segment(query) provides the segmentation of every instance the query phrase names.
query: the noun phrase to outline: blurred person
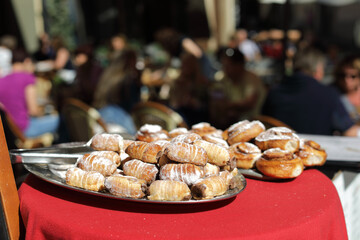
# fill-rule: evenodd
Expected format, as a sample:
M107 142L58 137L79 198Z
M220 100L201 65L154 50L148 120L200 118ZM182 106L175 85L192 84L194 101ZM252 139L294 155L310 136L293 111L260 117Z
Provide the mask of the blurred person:
M92 45L82 45L77 48L74 52L74 64L76 68L76 74L75 81L73 85L74 91L74 97L79 99L86 103L86 104L91 105L94 99L94 95L103 70L99 63L94 59L93 50Z
M11 71L12 66L11 62L12 56L12 50L16 48L17 44L17 39L13 36L9 35L5 35L0 38L0 77L3 77L9 74Z
M265 101L262 111L264 115L272 116L288 125L296 131L300 133L308 134L331 135L339 133L348 136L359 136L359 127L355 125L340 100L339 94L332 88L321 83L324 76L325 56L321 51L313 48L299 50L296 54L294 60L294 74L286 77L281 83L271 89Z
M261 59L261 53L260 49L256 43L248 37L248 31L245 29L238 29L235 34L235 38L236 40L237 46L242 53L244 54L246 61L251 62L257 61Z
M228 48L221 50L221 59L224 76L219 82L214 83L211 87L211 98L212 105L210 108L212 121L218 122L219 127L226 128L231 124L240 120L251 119L260 113L260 110L266 95L266 89L261 79L254 73L245 69L245 57L241 51L237 48Z
M214 79L214 75L216 71L209 58L206 54L191 38L180 33L174 29L170 28L162 28L155 33L155 40L166 50L170 57L168 64L167 62L167 67L171 66L171 60L174 58L180 59L181 55L184 53L189 53L196 57L200 63L201 69L205 77L210 81Z
M119 33L111 37L110 42L110 49L109 58L110 62L117 58L127 46L127 38L125 34L123 34Z
M360 113L357 111L360 106L360 68L358 68L357 64L360 60L357 56L350 55L346 57L336 65L334 72L334 85L341 95L341 100L350 116L355 122L360 123Z
M180 74L171 85L170 89L169 100L169 104L171 108L172 108L184 117L186 123L190 126L200 122L208 122L208 98L207 94L208 88L208 81L202 73L200 66L195 56L188 53L184 53L181 58L181 63Z
M53 66L55 70L63 70L61 69L73 70L74 68L71 58L71 54L70 50L66 47L62 37L60 36L54 36L51 41L51 47L53 48L54 54L52 57L53 62Z
M137 55L135 51L131 49L125 49L104 71L99 81L94 98L93 106L98 109L102 117L106 123L119 125L125 128L129 134L136 134L136 127L131 117L130 113L135 104L140 101L140 90L141 86L140 77L140 73L136 68Z
M0 79L0 101L9 115L13 118L15 123L23 132L26 137L34 137L39 136L45 133L56 133L59 122L58 115L54 114L48 115L44 115L43 109L37 104L37 96L35 84L36 80L33 74L33 64L30 58L24 50L17 49L12 52L12 73Z
M38 49L34 52L32 56L35 61L38 62L43 61L47 61L55 58L55 53L53 48L51 44L51 40L48 34L47 33L43 33L39 38L38 40L39 46L38 44Z

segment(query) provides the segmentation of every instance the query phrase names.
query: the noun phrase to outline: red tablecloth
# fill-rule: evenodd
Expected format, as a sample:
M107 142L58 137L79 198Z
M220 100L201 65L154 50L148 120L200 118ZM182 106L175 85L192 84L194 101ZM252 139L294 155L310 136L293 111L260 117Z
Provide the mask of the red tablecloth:
M175 205L140 203L100 197L70 190L44 181L32 175L28 177L19 190L21 214L26 228L26 239L36 240L47 239L181 239L282 239L337 239L342 240L347 239L347 235L343 211L337 192L330 179L317 170L307 170L295 180L282 182L269 182L247 179L247 186L245 190L232 199L210 203L186 205Z

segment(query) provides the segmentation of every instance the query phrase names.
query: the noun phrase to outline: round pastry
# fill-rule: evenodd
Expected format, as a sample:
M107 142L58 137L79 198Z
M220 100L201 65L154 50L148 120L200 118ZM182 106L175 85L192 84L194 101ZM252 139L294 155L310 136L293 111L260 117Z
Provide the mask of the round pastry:
M290 129L285 127L273 127L258 135L255 139L255 144L263 151L264 151L271 148L280 148L280 149L289 151L293 153L299 150L300 144L300 140L298 136Z
M323 166L326 160L327 156L326 150L322 149L320 145L314 141L310 140L306 140L302 146L301 147L299 153L298 151L298 155L302 161L305 167L318 166Z
M229 150L231 158L235 158L236 160L236 166L239 168L246 169L250 169L255 167L255 163L261 156L261 150L255 145L251 143L247 142L241 142L231 145L229 148Z
M294 178L298 177L303 171L304 167L301 159L291 152L289 151L283 150L279 148L268 149L268 150L264 151L262 157L256 161L256 168L263 174L271 177L283 179Z
M149 124L145 124L139 129L135 135L136 140L144 141L146 142L150 142L163 139L169 139L169 136L167 131L163 129L160 125Z
M231 145L240 142L247 142L253 139L259 135L261 133L265 131L265 126L259 121L251 121L245 120L234 124L227 129L227 138L226 136L227 142Z
M179 135L183 134L188 133L188 129L183 127L178 127L180 128L176 128L170 131L169 134L170 138L173 138Z
M201 122L194 125L193 124L190 131L198 134L201 136L205 135L206 134L213 133L217 131L217 129L209 124L210 123L205 122Z
M199 134L190 132L182 134L181 134L173 138L172 138L170 142L173 143L179 142L183 142L187 143L192 144L196 141L199 140L203 139L202 138Z
M221 136L220 134L220 136L216 134L207 134L203 136L202 139L209 142L214 143L220 146L227 148L229 147L229 145Z

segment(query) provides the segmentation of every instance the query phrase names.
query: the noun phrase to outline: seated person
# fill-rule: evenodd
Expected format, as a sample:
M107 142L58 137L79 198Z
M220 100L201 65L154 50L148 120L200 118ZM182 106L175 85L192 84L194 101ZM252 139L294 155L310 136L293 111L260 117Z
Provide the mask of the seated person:
M348 56L343 59L335 68L334 75L334 87L340 92L341 96L341 100L343 103L345 108L351 117L355 122L360 123L360 114L357 109L360 105L360 70L356 64L360 60L355 56Z
M261 79L253 73L245 69L245 58L238 48L228 48L223 50L220 55L224 76L221 80L213 84L210 91L210 117L212 122L220 128L226 128L231 124L244 119L250 119L259 114L264 99L266 95L266 89Z
M358 136L359 130L347 113L342 103L341 103L339 94L332 88L321 83L324 76L324 70L325 58L322 52L315 49L310 48L296 53L294 60L294 74L284 79L279 85L275 86L270 90L263 107L262 113L273 117L287 124L299 133L310 134L333 135L336 131L346 136Z
M56 133L59 122L58 115L54 114L50 115L43 115L43 112L41 108L37 103L37 96L35 83L37 78L30 72L33 68L32 62L26 53L21 50L14 50L12 54L12 72L8 75L0 79L0 101L3 105L6 111L14 120L17 125L23 132L26 137L36 137L46 133Z

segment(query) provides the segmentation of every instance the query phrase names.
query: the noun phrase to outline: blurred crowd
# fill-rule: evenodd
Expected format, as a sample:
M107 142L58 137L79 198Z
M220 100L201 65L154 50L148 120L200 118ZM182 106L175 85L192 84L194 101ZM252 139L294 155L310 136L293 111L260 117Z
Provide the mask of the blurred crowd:
M101 44L84 44L70 50L60 36L50 36L44 33L39 39L39 47L37 51L30 53L18 47L16 38L6 35L0 37L0 112L10 118L26 137L30 138L49 133L54 134L54 143L61 143L70 141L66 124L63 119L62 109L67 99L74 98L99 112L102 119L108 124L118 125L128 134L136 134L137 128L131 112L139 102L152 101L160 103L180 114L188 126L201 122L208 122L217 128L224 129L236 122L246 119L256 119L261 115L270 116L283 122L298 132L312 134L359 136L358 125L360 121L360 55L347 53L334 44L320 44L313 35L294 30L285 32L281 30L251 31L239 28L229 39L228 44L211 49L172 28L163 28L154 33L154 42L142 45L123 34L117 34Z

